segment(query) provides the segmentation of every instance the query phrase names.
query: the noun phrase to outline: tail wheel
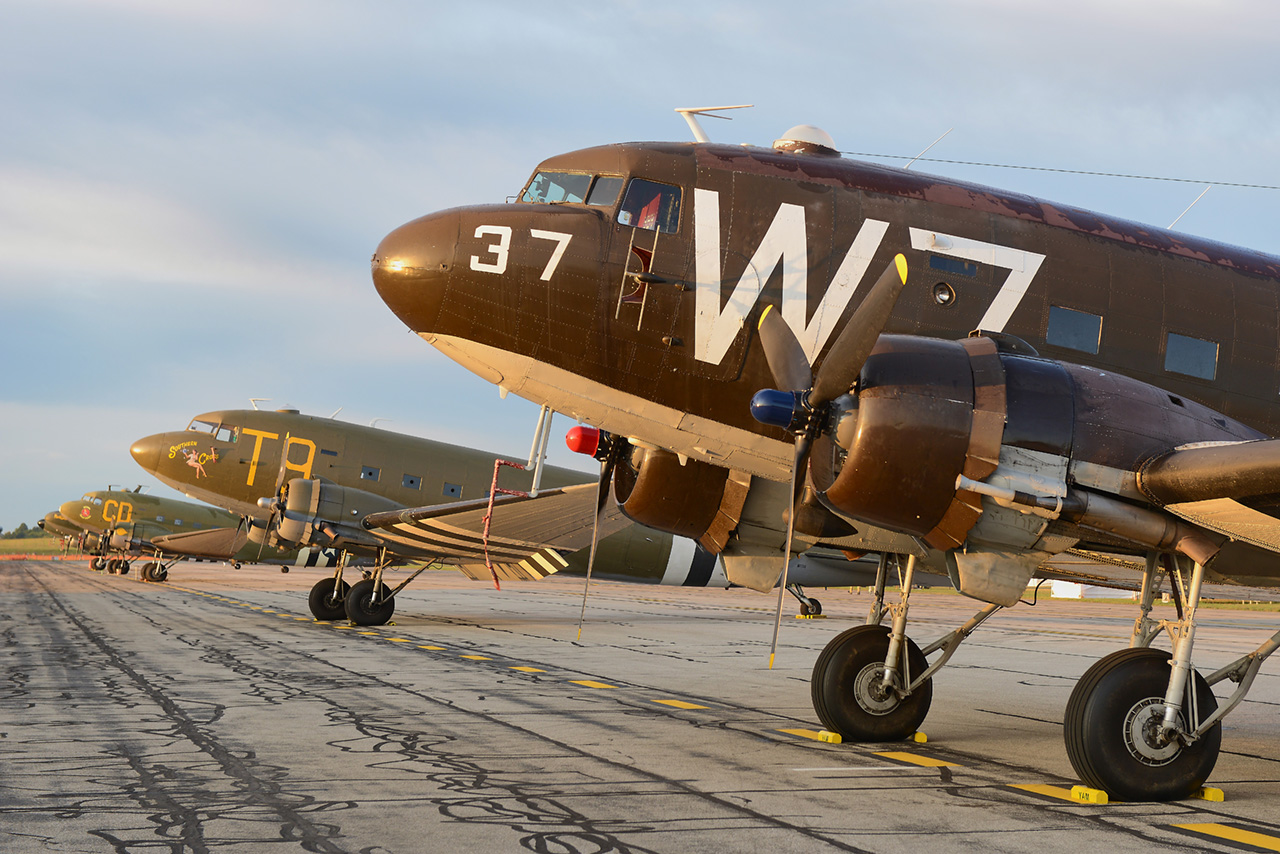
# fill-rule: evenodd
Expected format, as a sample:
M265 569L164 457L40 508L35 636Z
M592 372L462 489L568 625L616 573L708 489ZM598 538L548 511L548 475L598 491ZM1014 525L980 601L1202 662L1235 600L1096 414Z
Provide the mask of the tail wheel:
M348 618L357 625L368 626L384 625L392 618L395 606L394 599L386 585L379 585L375 603L375 580L365 579L351 586L345 600L345 612Z
M1217 724L1190 745L1161 738L1165 696L1171 671L1169 652L1146 648L1120 650L1096 662L1078 682L1067 705L1064 722L1064 738L1070 763L1085 783L1126 801L1166 801L1188 797L1199 790L1215 766L1221 743L1221 726ZM1208 683L1197 673L1193 674L1194 690L1188 685L1183 706L1196 697L1199 720L1205 719L1218 708Z
M311 589L308 600L310 611L317 620L326 621L340 620L347 615L345 601L350 590L350 585L345 582L338 582L335 588L335 580L332 576L320 580Z
M885 660L889 645L889 628L884 626L863 625L849 629L832 640L820 655L815 665L811 681L812 698L816 713L826 728L854 741L892 741L904 739L917 731L927 715L932 700L932 680L927 681L905 698L884 687ZM917 645L908 638L903 651L910 675L922 673L927 667L927 661Z

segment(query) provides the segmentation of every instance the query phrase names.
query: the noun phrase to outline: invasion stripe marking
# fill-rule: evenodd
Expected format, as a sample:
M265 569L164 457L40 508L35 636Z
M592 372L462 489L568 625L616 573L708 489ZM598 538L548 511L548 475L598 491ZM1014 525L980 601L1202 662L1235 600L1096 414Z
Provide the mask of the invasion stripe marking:
M1273 836L1216 823L1205 823L1201 824L1187 824L1171 825L1175 828L1252 846L1265 850L1280 852L1280 838Z
M893 751L881 752L874 754L878 756L924 767L962 767L955 763L945 761L903 752Z
M586 687L600 689L613 689L619 687L616 686L591 680L568 680L573 684L580 685Z
M695 710L706 709L709 707L684 701L671 699L662 699L660 700L654 700L653 702L685 710Z
M432 532L392 528L385 530L385 535L390 539L397 539L410 545L421 547L430 547L431 551L454 557L464 557L484 554L484 542L478 539L473 541L448 538ZM537 546L531 543L504 545L490 540L489 547L490 556L498 556L515 559L526 555Z
M457 550L467 554L483 553L485 544L483 537L470 534L455 534L450 531L433 526L429 527L405 527L400 524L384 530L387 535L400 537L413 542L432 545L441 548ZM527 554L538 547L536 542L491 536L488 542L489 554L499 554L514 557Z

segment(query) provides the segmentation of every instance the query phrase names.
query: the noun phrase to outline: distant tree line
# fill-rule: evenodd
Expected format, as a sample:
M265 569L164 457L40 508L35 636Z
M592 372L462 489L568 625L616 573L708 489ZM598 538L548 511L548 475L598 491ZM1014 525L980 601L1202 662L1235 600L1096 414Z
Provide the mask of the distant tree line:
M21 523L18 527L12 531L4 532L0 528L0 539L12 540L15 539L29 539L46 538L52 536L37 526L30 527L25 523Z

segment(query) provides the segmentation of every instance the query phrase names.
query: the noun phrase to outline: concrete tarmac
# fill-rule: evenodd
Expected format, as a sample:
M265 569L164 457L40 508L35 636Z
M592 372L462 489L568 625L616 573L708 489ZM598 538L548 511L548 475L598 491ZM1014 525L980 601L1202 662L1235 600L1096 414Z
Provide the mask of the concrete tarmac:
M1264 668L1248 700L1224 724L1223 751L1210 783L1226 792L1226 801L1095 805L1060 799L1076 781L1062 743L1062 712L1075 681L1098 657L1128 644L1134 605L1050 601L1000 612L966 642L936 678L925 743L827 745L806 735L820 728L810 703L808 673L825 642L866 616L870 595L818 590L827 619L797 620L789 597L775 669L767 669L774 599L758 593L594 584L581 641L576 640L582 580L557 578L493 589L450 572L427 573L398 596L395 624L370 630L310 619L305 593L325 571L178 564L165 585L93 573L82 562L0 562L0 852L543 852L571 854L602 852L1107 852L1280 850L1280 726L1280 659ZM1280 613L1202 610L1196 664L1207 673L1254 647L1280 626ZM922 646L963 622L979 605L955 594L915 593L910 632Z

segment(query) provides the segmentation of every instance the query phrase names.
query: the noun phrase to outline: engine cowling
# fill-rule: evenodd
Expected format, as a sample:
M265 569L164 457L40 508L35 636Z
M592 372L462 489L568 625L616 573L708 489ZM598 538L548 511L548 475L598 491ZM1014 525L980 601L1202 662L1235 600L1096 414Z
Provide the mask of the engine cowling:
M322 547L355 545L374 546L378 541L360 527L360 520L372 513L400 509L402 505L389 499L361 490L312 479L296 478L288 482L284 499L284 511L274 531L275 544L293 548L317 546Z
M998 457L1004 422L1003 375L994 345L987 339L969 339L961 342L906 336L882 336L861 374L857 392L835 400L832 429L816 440L810 470L815 485L830 506L850 518L920 537L937 549L959 546L981 513L978 496L955 490L959 474L978 480L990 474Z
M749 487L749 479L725 468L690 459L682 464L678 456L666 450L634 447L628 457L619 463L614 475L615 497L623 513L634 522L672 534L698 540L705 549L713 554L719 553L739 519Z

